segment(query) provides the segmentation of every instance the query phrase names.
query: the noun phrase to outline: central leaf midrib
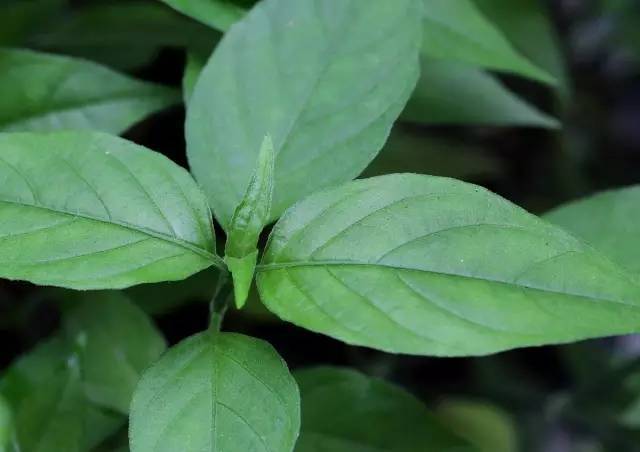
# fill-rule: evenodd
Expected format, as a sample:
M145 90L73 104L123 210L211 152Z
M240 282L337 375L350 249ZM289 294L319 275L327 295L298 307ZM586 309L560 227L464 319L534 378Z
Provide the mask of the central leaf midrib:
M43 210L76 218L80 218L122 228L130 231L134 231L175 245L188 250L210 261L215 265L221 268L223 265L220 258L214 254L196 244L156 231L124 222L112 220L110 221L82 213L65 211L48 207L16 201L14 200L0 199L0 203L8 204Z
M565 292L560 292L553 290L521 284L513 282L489 278L485 278L462 274L444 272L440 271L414 268L385 264L365 262L361 262L338 260L319 260L317 261L303 261L283 262L264 264L259 264L256 268L257 273L265 273L269 271L300 267L317 267L344 266L386 268L393 270L426 273L441 276L450 277L454 277L505 285L522 289L538 291L555 295L573 296L590 300L597 302L606 302L640 310L640 306L622 301L605 298L596 298L588 295ZM636 284L631 279L630 284Z

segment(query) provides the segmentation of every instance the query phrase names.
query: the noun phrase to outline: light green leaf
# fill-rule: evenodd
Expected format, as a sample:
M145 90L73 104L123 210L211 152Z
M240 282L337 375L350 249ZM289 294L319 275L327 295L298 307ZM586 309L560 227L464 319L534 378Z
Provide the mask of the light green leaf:
M274 186L275 154L271 137L267 135L261 146L255 171L251 179L241 202L236 209L232 218L225 250L225 261L229 267L233 277L235 301L237 307L241 308L246 302L253 278L258 253L257 246L260 234L269 221Z
M499 408L486 402L451 398L447 398L439 404L436 413L443 423L462 437L466 438L483 452L518 452L518 438L516 426L508 414Z
M187 339L173 348L157 363L144 374L133 398L130 431L130 447L133 452L216 451L233 452L292 452L298 434L300 419L299 395L295 381L288 371L285 364L272 347L261 341L237 334L206 332Z
M402 116L403 120L427 124L473 124L491 126L521 126L555 128L559 126L558 121L536 109L503 86L496 77L483 70L463 63L431 59L423 59L422 64L423 68L421 77L417 87Z
M77 357L60 337L54 337L18 360L0 379L0 392L9 403L14 413L15 435L12 452L28 451L49 452L86 452L90 450L116 431L125 423L125 418L102 410L90 404L84 393L80 375L79 362Z
M400 388L378 379L368 377L354 371L336 368L322 367L296 372L295 376L300 388L302 400L302 430L295 452L375 452L379 451L410 452L436 451L441 452L470 452L474 450L462 440L442 426L420 401Z
M402 353L451 356L480 355L518 347L568 342L586 338L640 332L640 286L618 267L579 240L480 187L449 179L415 175L392 175L349 183L311 196L288 211L273 229L262 264L258 268L258 289L267 307L284 319L349 343Z
M114 292L103 292L84 296L65 317L65 333L76 346L82 370L82 383L87 396L94 404L128 415L132 394L143 371L157 360L166 348L166 343L147 315L120 293Z
M417 81L420 32L418 0L371 0L364 2L360 0L265 0L257 5L250 14L227 33L207 64L197 84L188 109L186 128L189 158L192 170L204 188L216 216L224 227L228 228L235 208L240 202L253 172L261 142L267 134L272 137L277 157L274 197L270 219L277 219L288 206L316 190L351 179L359 174L383 146L393 122L404 106Z
M473 0L423 0L424 8L423 55L432 58L470 63L479 67L512 73L533 79L548 84L556 84L555 79L545 71L532 63L518 52L498 29L485 17L480 9L474 4Z
M499 29L518 52L538 67L550 74L558 83L557 88L564 97L569 96L570 86L569 75L564 56L559 44L559 38L549 15L545 4L539 0L473 0L482 13Z
M95 132L59 132L46 134L0 134L0 277L30 281L38 284L80 289L120 288L138 284L182 279L214 264L222 265L215 255L215 246L209 210L204 197L187 172L160 155L122 139Z
M220 31L227 31L233 24L241 19L246 14L246 10L229 0L161 0L165 3L177 10L211 27Z
M171 89L135 80L89 61L23 50L0 49L0 131L47 131L65 129L92 129L119 134L151 114L179 102L179 95Z
M566 229L590 244L616 262L635 274L640 276L640 185L605 192L561 206L545 215L546 219Z
M191 51L187 53L187 61L182 81L183 95L184 103L188 104L199 76L206 63L206 57L197 52Z

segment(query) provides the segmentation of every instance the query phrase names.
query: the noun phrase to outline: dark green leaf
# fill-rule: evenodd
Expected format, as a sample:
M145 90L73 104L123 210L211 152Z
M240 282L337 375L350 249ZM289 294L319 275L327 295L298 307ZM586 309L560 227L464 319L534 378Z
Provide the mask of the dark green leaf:
M423 0L425 13L422 53L425 57L470 63L480 67L508 72L527 77L545 83L552 84L557 83L552 76L532 63L518 52L506 38L499 29L490 22L472 0Z
M463 63L431 59L423 59L422 63L423 71L417 87L402 116L403 120L428 124L471 124L497 126L524 126L550 128L558 127L557 120L541 112L504 87L496 77L483 70Z
M302 403L302 426L301 435L295 450L299 452L373 452L382 451L405 452L470 452L474 449L441 425L419 400L399 388L380 380L345 369L323 367L296 372L295 376L300 388Z
M512 419L502 410L495 406L485 402L447 398L438 405L437 415L445 425L477 446L478 450L484 452L518 452L518 439L516 427Z
M129 297L133 301L146 312L152 315L162 315L185 304L193 302L209 302L211 297L214 292L217 285L217 280L219 276L219 270L212 267L196 274L182 281L140 285L127 289L125 292Z
M215 29L222 31L226 31L246 14L246 10L229 0L161 0L177 10Z
M418 59L420 34L419 3L415 0L302 0L293 2L286 0L264 0L227 33L203 71L190 102L186 126L189 157L193 173L204 187L215 215L224 227L228 229L234 210L241 200L255 167L258 151L265 135L272 136L277 157L275 187L271 219L277 218L291 204L318 189L351 179L361 172L382 147L391 127L407 100L418 76Z
M52 15L49 21L28 37L27 45L36 49L95 60L104 64L124 70L136 69L150 63L164 47L185 48L194 43L207 42L213 43L218 39L219 33L205 26L190 20L155 0L135 0L122 2L100 2L96 4L89 2L85 5L67 10L62 14Z
M0 451L3 452L10 450L8 448L14 436L13 417L12 409L0 393Z
M546 219L566 229L587 242L619 264L639 276L640 273L640 186L633 186L627 188L605 192L560 207L545 215Z
M411 130L405 127L395 127L385 147L363 174L368 177L396 173L409 172L458 178L483 177L497 177L501 175L504 169L501 161L482 147L459 140L441 138L425 134L423 130Z
M3 0L0 6L0 46L9 46L20 45L30 34L38 29L45 23L50 16L60 9L67 2L64 0Z
M84 394L78 358L60 337L55 338L39 346L17 361L0 379L0 393L7 399L15 414L15 437L12 452L30 451L47 452L87 452L113 433L123 425L125 421L123 417L106 412L92 405Z
M106 292L87 295L65 316L65 333L76 346L82 370L82 381L86 395L94 404L128 415L132 395L142 372L159 358L166 348L166 344L161 334L155 327L148 316L123 295L116 292Z
M0 49L0 131L47 131L63 129L90 129L119 134L146 117L179 101L179 95L171 89L135 80L88 61L23 50Z
M209 211L205 198L187 172L160 155L122 139L94 132L60 132L47 134L0 134L0 277L26 280L39 284L81 289L120 288L142 283L183 279L220 261L215 255L214 240Z
M640 330L640 286L618 267L579 240L480 187L449 179L415 175L392 175L349 183L311 196L288 211L273 230L262 264L258 268L258 285L262 299L271 310L283 318L304 327L348 342L394 352L448 356L481 355L519 347L574 341L587 338L636 332Z
M298 389L284 362L269 345L261 341L236 334L207 332L189 338L170 350L162 359L144 374L133 398L130 433L131 452L219 451L230 452L292 452L298 434L300 419Z

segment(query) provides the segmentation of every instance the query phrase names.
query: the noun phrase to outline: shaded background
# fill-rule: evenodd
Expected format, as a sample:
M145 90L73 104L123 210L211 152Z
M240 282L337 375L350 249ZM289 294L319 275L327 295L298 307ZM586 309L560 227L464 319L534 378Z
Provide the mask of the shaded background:
M415 121L401 121L395 128L387 146L367 171L367 175L406 171L455 177L480 184L537 214L567 201L604 189L640 183L640 0L589 1L585 0L561 0L547 2L568 80L564 97L546 86L513 76L498 75L503 84L543 112L562 121L562 129L419 124ZM630 337L592 341L566 346L516 350L485 358L437 359L397 356L349 346L279 321L263 310L255 298L247 311L230 313L224 328L262 338L273 344L293 369L316 364L349 365L400 384L456 422L461 415L465 422L482 424L482 433L499 437L515 427L520 450L554 452L640 451L640 409L634 405L640 398L640 339ZM24 47L90 58L143 79L177 87L181 85L186 56L182 46L210 49L220 34L175 13L161 3L74 1L58 10L57 0L50 0L55 15L44 9L38 21L0 30L0 39L22 40ZM0 282L0 367L5 368L11 361L57 328L59 318L58 301L65 293L21 283ZM157 322L172 344L207 327L208 298L215 283L215 273L203 273L183 283L140 287L128 291L134 300L157 316ZM186 167L183 131L184 107L175 107L139 123L125 134L126 138L160 152ZM114 10L112 14L94 13L102 7Z

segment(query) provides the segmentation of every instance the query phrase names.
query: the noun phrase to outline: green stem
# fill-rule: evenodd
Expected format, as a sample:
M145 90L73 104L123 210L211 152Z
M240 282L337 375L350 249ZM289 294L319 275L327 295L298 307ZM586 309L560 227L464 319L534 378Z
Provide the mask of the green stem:
M220 331L221 325L225 314L232 300L233 294L233 284L228 271L222 270L220 274L216 289L210 303L210 319L209 330L217 332Z

